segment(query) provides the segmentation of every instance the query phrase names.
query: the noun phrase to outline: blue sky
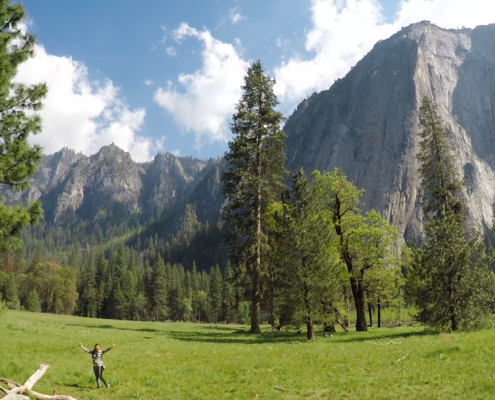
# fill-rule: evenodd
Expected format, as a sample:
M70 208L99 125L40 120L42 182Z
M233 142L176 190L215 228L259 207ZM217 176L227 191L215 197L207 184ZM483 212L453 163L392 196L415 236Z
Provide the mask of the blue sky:
M261 59L269 74L277 79L276 92L281 102L280 109L287 117L305 96L327 88L370 50L376 41L388 37L403 26L426 19L445 27L472 26L495 22L494 0L248 0L147 0L140 2L128 0L92 0L78 1L56 0L22 0L28 15L27 29L37 36L39 45L35 57L19 70L18 79L28 83L46 81L50 90L43 113L44 131L34 139L50 154L65 145L87 154L93 154L103 145L113 142L131 153L134 159L142 161L149 159L159 151L206 158L224 155L230 137L228 123L240 94L243 73L251 61Z

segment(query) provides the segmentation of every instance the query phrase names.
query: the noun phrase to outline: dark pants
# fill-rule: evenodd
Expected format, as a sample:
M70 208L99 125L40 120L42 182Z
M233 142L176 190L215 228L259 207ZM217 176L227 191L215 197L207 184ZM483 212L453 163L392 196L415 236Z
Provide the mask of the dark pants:
M93 369L95 376L98 389L100 387L99 382L100 379L104 384L107 388L108 386L108 385L104 379L103 380L102 374L105 368L102 366L93 366Z

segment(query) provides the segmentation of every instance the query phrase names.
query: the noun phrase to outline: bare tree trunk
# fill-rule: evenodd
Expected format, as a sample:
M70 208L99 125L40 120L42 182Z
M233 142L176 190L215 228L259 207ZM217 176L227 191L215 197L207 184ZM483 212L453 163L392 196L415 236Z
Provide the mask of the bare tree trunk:
M273 290L271 294L270 292L270 296L269 307L270 307L269 314L269 321L268 321L272 328L273 329L277 328L276 327L276 323L275 304L275 296L273 292Z
M366 320L364 294L364 289L361 282L358 282L355 277L351 277L350 280L351 284L351 288L355 304L356 310L356 331L367 331L367 324Z
M261 269L261 235L262 231L261 222L261 216L262 212L261 205L262 199L261 186L258 184L256 196L256 245L256 256L253 268L252 283L251 310L251 324L250 333L260 333L260 300L261 295L260 291ZM261 152L261 137L258 138L256 161L256 174L259 179L261 176L261 158L260 160Z
M313 323L311 315L308 315L306 319L307 337L308 340L313 340L316 338L314 330Z
M253 270L252 283L251 308L251 322L250 333L261 333L260 324L260 282L259 271L256 269Z
M377 327L380 328L381 326L381 302L380 297L378 297L377 304Z
M368 306L369 322L369 326L371 327L373 326L372 317L372 305L368 300Z

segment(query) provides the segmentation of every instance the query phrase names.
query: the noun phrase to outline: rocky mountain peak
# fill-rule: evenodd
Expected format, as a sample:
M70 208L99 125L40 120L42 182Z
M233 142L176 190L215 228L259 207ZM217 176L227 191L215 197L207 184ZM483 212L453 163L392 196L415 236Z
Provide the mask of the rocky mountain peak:
M367 209L377 209L409 239L422 235L423 225L420 184L416 154L418 147L418 113L422 97L426 95L438 104L439 112L445 123L445 127L455 146L459 172L468 183L466 193L471 224L476 227L491 224L492 208L495 192L495 120L492 108L495 104L495 25L483 26L472 29L443 29L424 21L405 28L388 39L380 42L342 79L335 82L330 89L314 95L304 101L289 118L284 129L288 136L286 150L288 168L296 172L302 165L308 173L315 169L327 171L339 166L358 187L365 189L363 200Z

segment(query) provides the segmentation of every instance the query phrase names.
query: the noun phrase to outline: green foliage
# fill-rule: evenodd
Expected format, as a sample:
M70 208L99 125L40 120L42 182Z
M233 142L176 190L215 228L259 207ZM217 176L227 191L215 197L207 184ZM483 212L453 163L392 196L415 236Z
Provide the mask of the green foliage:
M1 316L6 313L8 309L7 308L6 304L5 303L2 299L0 295L0 316Z
M17 287L15 274L11 273L5 289L4 299L8 308L11 309L17 310L20 308L20 304L17 292Z
M459 215L463 215L464 207L464 200L462 196L462 184L457 171L452 154L453 147L447 136L441 119L437 111L437 106L426 95L422 101L419 118L421 130L418 134L421 140L419 144L419 150L417 157L420 164L421 184L424 192L423 207L425 214L432 214L439 218L446 212L452 211Z
M445 330L469 329L478 327L486 321L495 292L494 278L488 268L490 261L478 232L467 232L462 193L462 184L456 169L451 145L442 126L442 122L436 111L436 106L425 96L420 111L421 140L418 156L422 178L422 186L425 196L423 209L428 218L425 227L426 240L421 248L413 248L413 263L408 278L408 290L420 309L420 317L429 327Z
M26 310L32 312L40 312L41 310L41 306L39 296L36 290L32 289L29 293L26 302Z
M25 190L28 186L28 180L36 171L37 165L41 160L41 149L38 145L31 146L28 142L29 135L38 133L41 129L41 120L38 114L31 112L40 110L42 105L41 101L46 96L47 88L45 84L28 86L13 81L19 65L33 55L35 39L32 34L22 32L20 25L25 17L25 12L22 4L11 4L9 0L0 0L0 7L0 156L0 184L10 185L11 189L16 191ZM36 222L41 215L41 208L39 203L34 203L27 207L17 206L6 206L0 203L0 243L3 248L20 247L18 235L22 228Z
M262 297L262 275L267 263L266 258L269 251L267 235L267 216L268 206L277 199L283 188L284 166L284 141L285 135L280 129L282 114L274 110L278 102L273 90L275 80L265 75L261 62L257 61L250 66L244 79L243 94L236 108L231 127L234 138L229 144L229 151L224 155L229 167L220 177L223 184L222 192L226 200L223 216L230 229L231 255L237 266L242 265L247 268L251 286L251 331L255 333L260 331L260 305Z
M420 309L420 319L432 328L442 330L468 330L485 326L491 313L491 305L495 296L495 276L487 268L490 258L486 253L485 247L478 234L473 232L473 238L467 239L464 223L459 221L457 217L450 213L440 220L429 219L426 225L426 233L427 239L421 248L414 248L414 263L408 275L409 290Z
M315 319L323 320L333 313L332 303L341 297L343 267L339 259L339 254L330 245L333 231L332 227L324 217L325 204L321 202L314 187L307 180L302 169L298 174L293 176L291 189L285 198L282 212L275 217L279 227L275 232L279 239L280 243L278 247L283 265L281 276L284 283L282 308L293 311L295 321L301 320L306 326L308 340L315 339L314 324Z
M367 327L365 311L366 297L366 292L376 290L377 280L382 285L386 284L392 287L401 282L396 253L399 246L399 236L397 230L391 226L376 212L372 210L364 216L360 214L360 197L364 191L356 189L347 179L338 168L330 173L321 174L318 170L313 173L313 178L317 195L320 200L325 206L325 218L334 230L332 245L346 268L356 311L356 331L366 331ZM387 275L390 279L384 279Z

